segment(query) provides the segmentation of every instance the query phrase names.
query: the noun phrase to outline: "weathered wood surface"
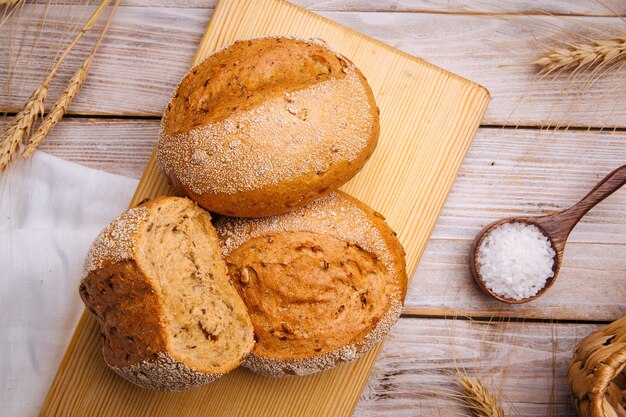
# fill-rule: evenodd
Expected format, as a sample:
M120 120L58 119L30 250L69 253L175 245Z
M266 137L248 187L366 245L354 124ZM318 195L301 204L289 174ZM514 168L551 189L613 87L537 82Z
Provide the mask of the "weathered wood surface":
M564 77L558 81L538 80L536 68L529 64L553 35L553 25L589 34L594 33L582 26L591 26L616 34L624 34L624 22L616 17L581 17L455 14L408 12L375 12L322 10L322 15L481 84L490 90L494 99L483 122L489 125L569 125L607 127L626 127L626 71L615 72L615 77L606 77L580 92L584 80L571 81ZM212 8L188 8L149 6L144 1L141 6L122 6L115 17L111 29L95 60L85 86L70 109L73 114L88 114L140 116L158 116L164 108L175 85L185 72L212 12ZM8 93L0 95L0 111L16 112L35 86L42 80L51 64L50 52L57 50L59 38L67 34L70 25L65 24L71 6L54 6L49 10L47 19L50 23L37 39L37 53L29 53L30 48L24 48L14 67ZM14 58L29 16L42 12L43 6L27 6L21 18L12 19L13 28L0 30L0 87L9 72L9 64ZM62 69L58 81L51 90L51 98L56 95L87 53L90 41L80 44ZM92 6L72 6L74 15L87 14ZM25 37L27 46L36 41L30 33ZM87 40L95 38L96 32L86 35ZM360 3L349 3L347 7L357 7Z
M457 369L465 370L470 377L478 373L481 380L498 398L507 416L540 417L548 416L577 417L576 411L571 404L566 376L573 349L582 338L601 326L584 324L505 323L473 322L461 320L400 319L387 339L354 415L360 417L390 416L399 417L427 416L431 417L466 416L470 414L452 396L459 391L453 387L454 373Z
M345 186L344 190L385 214L389 223L405 246L407 269L411 275L415 270L465 156L490 100L489 93L482 87L321 17L283 1L271 0L233 0L219 2L198 48L195 64L213 51L236 40L276 33L289 33L296 36L321 37L350 57L368 78L381 112L381 133L376 152L360 173ZM77 327L42 408L41 416L93 415L153 417L155 407L162 416L181 414L189 416L347 416L353 414L379 349L374 349L349 365L307 377L278 380L265 378L238 370L216 382L186 395L170 396L139 390L119 378L113 379L98 359L102 353L97 341L98 325L86 311ZM129 205L135 205L145 198L171 193L171 189L152 157Z
M409 291L406 312L414 314L446 314L449 309L455 307L464 314L489 316L494 315L590 320L613 320L626 314L626 217L626 188L617 192L591 211L573 231L566 247L562 268L556 283L545 295L532 303L515 306L505 306L498 302L485 299L470 280L467 256L471 242L483 226L500 218L521 215L542 215L569 207L585 195L599 180L626 161L626 133L610 134L598 132L551 132L527 129L481 129L475 139L447 202Z
M447 201L408 293L405 314L465 315L482 316L500 315L517 317L580 320L614 320L626 313L626 189L617 192L591 211L574 230L569 239L560 276L556 284L546 295L530 304L512 307L491 300L481 293L470 278L467 257L469 246L476 233L486 224L503 217L525 215L540 215L563 209L575 203L606 174L626 161L626 133L580 132L552 132L533 129L508 129L480 128ZM159 120L79 119L65 119L43 145L44 150L65 159L110 172L140 178L158 133Z
M487 386L506 395L505 409L516 408L510 415L537 416L576 416L567 394L565 371L574 345L598 324L487 323L414 317L431 314L591 320L612 320L626 313L626 190L622 190L591 211L570 237L560 278L550 293L534 303L512 309L486 299L469 279L466 255L472 238L483 225L500 217L524 214L542 214L572 205L609 171L626 161L626 132L550 132L528 129L481 128L477 134L413 280L403 317L388 339L354 416L443 416L468 414L443 393L453 387L447 374L457 367L479 369ZM623 79L618 78L596 84L584 100L589 105L569 106L576 94L563 82L537 82L532 68L522 65L532 60L539 46L531 40L534 34L542 42L550 36L542 22L580 29L579 25L598 25L613 32L624 32L624 24L596 2L584 0L519 1L353 0L297 0L293 2L487 86L494 97L483 124L540 126L554 124L606 127L626 126L626 102ZM125 0L97 57L87 84L70 110L74 114L142 117L159 115L179 77L185 72L215 5L215 0ZM47 152L91 167L139 178L158 134L158 120L68 118L62 122L42 148ZM0 111L16 111L45 74L51 61L37 56L55 50L59 37L69 29L67 8L55 4L48 12L53 25L38 37L35 53L26 61L30 46L25 47L11 77L14 81L0 93ZM26 20L26 15L9 30L0 27L0 88L4 87ZM89 48L90 40L78 46L51 95L55 96ZM538 10L560 15L582 15L603 17L527 17L514 14L532 14ZM620 0L605 2L617 13L626 14L626 3ZM89 6L72 11L72 25L90 12Z
M552 0L548 1L534 0L515 1L481 0L476 1L458 0L443 1L439 0L324 0L294 0L292 3L316 12L325 11L350 11L423 12L467 14L498 13L542 14L549 13L559 15L608 16L626 13L626 5L619 0L608 0L601 3L587 0ZM218 0L125 0L124 5L151 7L202 8L213 9ZM77 0L56 0L56 4L74 4ZM48 0L35 0L39 3L44 3Z

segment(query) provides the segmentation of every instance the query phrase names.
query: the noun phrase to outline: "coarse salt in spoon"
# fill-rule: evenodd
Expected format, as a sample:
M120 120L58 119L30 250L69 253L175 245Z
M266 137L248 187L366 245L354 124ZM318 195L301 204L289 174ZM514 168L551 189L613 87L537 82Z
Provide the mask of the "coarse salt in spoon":
M534 300L546 292L554 283L558 275L562 262L565 245L570 232L587 212L626 183L626 164L610 173L593 188L585 197L572 207L551 215L536 217L518 217L503 219L487 225L475 238L470 251L470 264L472 275L480 288L498 300L510 304L520 304Z

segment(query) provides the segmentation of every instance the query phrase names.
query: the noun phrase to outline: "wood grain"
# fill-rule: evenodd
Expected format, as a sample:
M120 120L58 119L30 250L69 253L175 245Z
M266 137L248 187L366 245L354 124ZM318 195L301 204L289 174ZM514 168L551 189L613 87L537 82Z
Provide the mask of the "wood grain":
M77 118L65 117L49 135L43 143L40 149L57 157L96 169L111 173L139 179L144 171L153 149L158 135L160 122L156 120L98 119ZM0 130L8 125L10 118L0 118Z
M550 237L554 243L555 249L562 251L566 243L568 237L574 227L588 212L626 184L626 164L614 170L601 180L578 202L574 205L561 212L536 218L536 222Z
M377 151L363 171L344 188L386 215L388 222L396 231L407 252L407 269L414 271L465 154L489 100L488 92L481 87L289 4L274 0L220 2L197 51L196 62L217 48L234 40L279 32L302 36L319 36L327 40L332 47L349 56L368 78L381 110L381 135ZM84 313L42 409L42 416L63 415L170 415L183 413L187 415L305 415L346 416L352 413L377 354L377 348L351 364L305 378L270 379L239 370L208 386L179 395L160 394L133 387L105 369L99 351L98 326L90 315ZM131 205L145 198L168 192L169 188L151 157Z
M295 0L291 3L316 12L323 11L355 11L416 12L470 14L516 13L525 14L533 14L548 13L559 15L613 16L617 13L622 15L626 13L626 5L618 0L603 1L604 6L598 2L591 2L587 0L552 0L548 1L538 0L513 1L483 0L470 2L462 0L452 0L443 2L436 0L388 0L384 1L374 0ZM218 0L125 0L126 5L149 7L202 8L213 9ZM76 3L76 1L68 0L64 3Z
M509 304L521 304L533 301L545 294L552 286L559 276L559 272L562 264L564 251L568 237L573 229L586 213L622 187L626 182L626 164L611 172L601 180L577 203L561 211L543 216L516 216L497 220L489 224L479 231L471 245L469 253L471 274L480 289L497 300ZM496 229L514 223L518 223L537 226L538 230L548 238L555 253L552 268L552 274L538 290L534 295L528 297L516 299L497 294L485 282L485 278L481 273L479 265L479 254L478 249L489 235Z
M595 83L583 93L581 89L582 80L572 81L564 77L557 81L539 80L534 67L529 64L543 48L543 44L553 44L553 26L597 36L582 26L595 27L614 34L624 33L623 21L619 18L599 17L568 18L563 17L464 15L401 12L323 11L324 16L484 85L493 94L493 101L482 123L490 125L506 125L541 126L546 125L614 127L626 127L626 71L616 72ZM74 114L101 115L158 116L165 106L172 90L186 70L186 63L190 61L213 9L146 6L124 6L120 8L94 63L85 86L69 111ZM0 111L15 112L22 106L32 90L44 77L51 63L50 55L58 50L58 38L69 29L65 23L68 6L54 6L48 11L48 23L38 41L35 53L29 54L27 47L14 66L19 69L11 79L7 94L0 95ZM13 31L0 31L0 74L7 73L26 25L28 12L32 7L43 12L43 6L26 5L23 18L12 20ZM95 33L88 35L71 57L51 91L51 96L55 96L87 53ZM25 39L26 45L35 40L30 33Z
M590 320L615 320L626 313L626 284L622 278L626 270L626 220L623 208L626 204L626 189L617 192L591 211L572 232L564 256L560 277L549 292L531 304L509 307L488 299L470 283L468 255L471 242L482 227L500 218L517 216L549 214L569 207L581 198L603 177L626 160L626 133L610 134L598 132L562 132L554 133L537 130L481 129L469 152L417 271L407 297L405 314L449 314L454 307L459 314L488 317L494 315L504 316Z
M479 129L446 202L408 292L404 313L410 315L463 315L489 317L493 315L529 318L610 321L626 314L626 210L626 189L618 191L588 213L568 238L560 279L546 295L530 305L509 309L481 294L470 279L467 258L470 242L483 226L499 218L528 215L536 216L556 212L574 204L606 174L626 160L626 133L586 132L553 132L531 129ZM150 156L158 130L159 120L87 119L69 119L63 121L44 144L42 149L62 158L117 174L140 177ZM0 127L7 121L0 119Z
M575 346L585 336L600 325L503 322L474 322L463 320L404 319L400 321L389 335L355 412L354 417L394 416L399 417L430 416L460 416L469 414L454 399L453 374L458 369L465 370L470 376L478 374L482 381L498 398L508 416L541 417L549 416L576 417L576 412L571 403L567 386L567 369Z
M590 320L611 320L625 314L626 230L626 193L620 191L590 212L570 237L560 283L539 304L513 310L486 299L469 281L466 254L472 237L485 224L502 216L549 213L575 203L603 175L626 160L626 133L559 132L483 128L479 129L420 263L408 296L405 315L386 342L354 416L461 415L461 410L440 391L451 387L446 376L453 362L470 369L480 368L489 387L501 386L518 415L533 417L547 415L576 416L567 397L564 370L575 342L594 329L596 325L511 323L506 327L457 321L423 320L409 315L435 314ZM499 13L504 9L527 14L536 8L558 14L607 15L597 2L565 0L504 2L487 0L477 2L447 1L295 0L300 4L424 57L484 82L496 96L484 123L537 125L578 120L583 125L623 126L623 115L609 113L605 102L596 114L578 109L567 110L568 91L548 83L536 86L531 75L509 67L498 68L502 54L511 62L526 62L528 48L521 39L528 39L529 31L517 17L507 26L510 17L452 16L426 15L420 19L396 12L475 13ZM157 116L179 76L185 71L216 1L212 0L125 0L122 8L106 56L85 91L88 95L73 112L83 114ZM157 120L70 119L63 121L43 146L46 152L95 168L139 178L149 158L158 129ZM12 110L4 105L11 102L15 110L45 74L45 60L36 60L36 66L21 65L11 88L15 96L0 95L0 110ZM45 31L36 48L54 49L58 35L67 30L66 11L55 3L50 6L55 28ZM4 83L9 56L14 56L17 45L7 41L8 31L0 29L0 84ZM604 95L623 108L624 96L613 96L602 86L587 97L590 103ZM623 27L616 19L584 19L613 29ZM552 380L551 349L557 351L556 384ZM549 105L556 106L556 115L542 115ZM78 52L86 56L89 47L80 45ZM99 352L87 359L101 363ZM562 17L545 20L563 25ZM24 27L18 25L13 33L15 39ZM70 68L62 73L66 81L72 72ZM76 66L82 58L76 56L70 66ZM158 416L157 402L150 411ZM515 100L527 96L517 108ZM613 6L626 7L620 0ZM552 386L557 394L550 398ZM509 69L515 74L509 81Z

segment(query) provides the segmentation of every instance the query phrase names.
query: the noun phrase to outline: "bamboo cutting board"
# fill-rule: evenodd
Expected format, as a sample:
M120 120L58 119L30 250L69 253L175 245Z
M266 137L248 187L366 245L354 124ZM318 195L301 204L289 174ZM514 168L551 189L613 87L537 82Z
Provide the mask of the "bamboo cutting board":
M354 62L369 80L381 112L381 134L379 144L368 164L344 189L385 215L406 249L409 277L413 274L460 166L489 101L489 93L480 86L281 0L220 0L199 47L194 63L198 62L215 50L236 40L268 34L282 34L321 38ZM40 416L86 417L91 416L139 417L180 416L349 416L354 409L378 353L379 347L353 363L312 376L275 379L258 376L244 369L239 369L208 386L181 393L159 393L135 387L107 369L102 358L98 325L91 315L84 313L66 352L42 409ZM130 206L146 198L172 192L155 163L153 153Z

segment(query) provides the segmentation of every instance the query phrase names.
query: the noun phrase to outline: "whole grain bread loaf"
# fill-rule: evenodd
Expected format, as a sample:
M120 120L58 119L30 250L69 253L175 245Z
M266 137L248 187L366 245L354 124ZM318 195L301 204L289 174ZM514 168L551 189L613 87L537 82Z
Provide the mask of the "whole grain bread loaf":
M256 372L271 376L304 375L324 370L355 359L376 345L398 319L406 290L407 280L403 250L394 233L385 222L383 216L357 200L341 192L334 192L304 207L283 215L253 219L223 217L216 222L216 228L230 275L250 314L257 343L243 364Z
M157 147L157 160L161 169L175 187L209 210L229 216L259 217L283 213L302 206L340 187L361 169L376 147L379 133L378 109L367 81L354 64L319 40L281 37L266 37L237 42L215 53L189 71L177 87L164 115Z
M126 379L143 387L169 391L181 390L207 383L238 366L254 345L253 330L246 308L229 279L226 266L220 255L218 240L209 214L195 205L190 199L175 197L160 197L125 212L100 233L89 251L79 292L84 303L101 324L104 359L111 368Z

